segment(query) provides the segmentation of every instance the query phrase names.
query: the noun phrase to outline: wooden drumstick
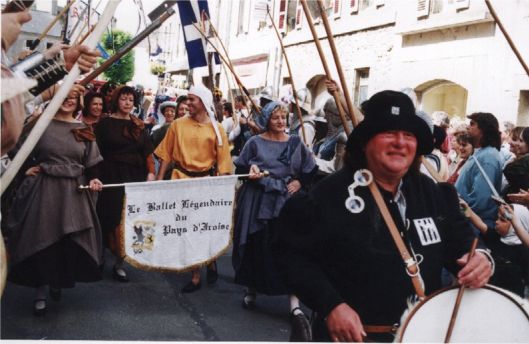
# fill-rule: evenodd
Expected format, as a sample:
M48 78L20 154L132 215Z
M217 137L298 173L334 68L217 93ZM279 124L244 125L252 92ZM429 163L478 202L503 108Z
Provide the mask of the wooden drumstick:
M453 329L460 305L463 295L465 288L464 284L463 286L462 284L459 288L456 300L452 314L447 332L445 338L444 343L449 343L452 335ZM474 255L478 243L478 239L476 237L472 243L467 262L467 264Z

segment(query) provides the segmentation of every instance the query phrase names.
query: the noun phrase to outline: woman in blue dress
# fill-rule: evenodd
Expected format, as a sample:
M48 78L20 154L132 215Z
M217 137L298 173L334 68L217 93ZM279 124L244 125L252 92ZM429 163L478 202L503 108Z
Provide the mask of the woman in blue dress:
M247 287L242 306L248 309L254 308L257 292L269 295L288 294L275 269L270 252L270 248L274 238L273 224L287 198L309 185L318 168L312 154L298 136L289 136L286 132L286 108L278 102L270 102L262 110L262 116L256 117L256 123L264 132L249 139L235 163L237 174L250 173L250 178L242 186L238 193L235 220L234 242L232 260L235 271L235 282ZM297 299L294 295L290 296L292 317L303 316ZM269 176L263 177L263 170L269 171Z

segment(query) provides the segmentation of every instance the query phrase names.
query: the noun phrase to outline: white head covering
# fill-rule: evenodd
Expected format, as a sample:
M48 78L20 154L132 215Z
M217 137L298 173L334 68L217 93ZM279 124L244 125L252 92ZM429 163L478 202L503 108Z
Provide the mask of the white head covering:
M213 104L213 97L211 91L202 85L192 85L188 93L196 96L200 98L208 114L213 126L213 128L217 137L218 142L219 146L222 146L222 140L215 115Z

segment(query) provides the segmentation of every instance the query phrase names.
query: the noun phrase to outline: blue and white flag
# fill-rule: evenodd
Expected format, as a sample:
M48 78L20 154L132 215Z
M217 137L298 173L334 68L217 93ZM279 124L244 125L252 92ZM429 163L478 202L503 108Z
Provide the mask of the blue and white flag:
M178 1L177 3L184 35L188 58L189 68L191 69L199 67L207 66L206 46L206 42L203 38L200 33L193 25L194 23L200 25L201 15L204 11L209 19L209 10L207 0L188 0L186 1ZM218 56L215 56L215 61L218 65L220 62Z

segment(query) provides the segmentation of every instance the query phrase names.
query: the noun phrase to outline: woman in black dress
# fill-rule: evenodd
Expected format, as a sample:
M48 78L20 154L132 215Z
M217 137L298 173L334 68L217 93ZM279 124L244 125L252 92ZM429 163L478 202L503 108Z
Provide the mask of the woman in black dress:
M105 184L135 182L154 180L154 165L152 157L153 145L145 129L143 121L131 114L134 108L135 96L134 88L127 86L120 86L113 92L111 103L111 115L101 120L95 130L97 143L104 159L99 166L100 179ZM113 277L120 282L127 282L128 278L123 268L123 257L118 256L118 228L120 224L123 205L124 188L105 188L101 194L97 206L97 210L103 232L103 239L106 247L110 248L116 257L116 262L113 268Z

